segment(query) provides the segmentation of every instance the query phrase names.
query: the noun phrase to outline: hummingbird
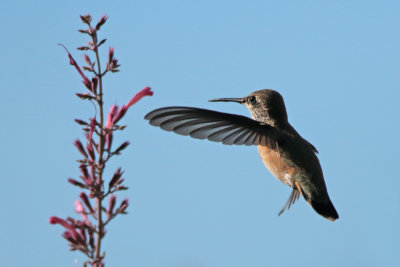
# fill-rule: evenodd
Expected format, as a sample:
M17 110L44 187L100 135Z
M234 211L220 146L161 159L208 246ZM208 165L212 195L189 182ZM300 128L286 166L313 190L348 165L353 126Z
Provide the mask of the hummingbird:
M164 130L199 139L206 139L228 145L257 145L259 154L264 164L273 176L292 189L289 199L279 213L280 216L285 210L290 208L301 195L310 206L319 214L330 221L334 221L339 218L338 214L329 197L322 170L317 154L317 149L294 129L288 121L288 117L283 98L277 91L270 89L257 90L244 98L221 98L209 100L211 102L234 102L242 104L249 109L252 119L244 116L191 107L174 106L161 108L149 112L145 117L151 125L159 127Z

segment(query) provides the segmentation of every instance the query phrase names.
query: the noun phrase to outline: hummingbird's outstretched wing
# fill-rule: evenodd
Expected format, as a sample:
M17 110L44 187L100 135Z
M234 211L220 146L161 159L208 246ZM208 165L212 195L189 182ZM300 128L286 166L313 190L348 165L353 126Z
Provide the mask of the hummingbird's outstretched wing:
M145 116L145 119L149 120L151 125L158 126L167 131L173 131L178 134L183 135L188 135L194 138L201 139L207 139L211 141L218 142L228 145L236 144L237 145L266 145L275 148L278 144L279 131L271 126L254 120L244 116L220 112L204 109L188 107L179 107L175 106L162 108L152 111Z

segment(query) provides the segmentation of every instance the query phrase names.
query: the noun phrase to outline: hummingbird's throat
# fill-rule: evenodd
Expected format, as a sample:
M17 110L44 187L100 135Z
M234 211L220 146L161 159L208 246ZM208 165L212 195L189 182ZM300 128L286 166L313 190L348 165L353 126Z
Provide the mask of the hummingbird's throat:
M268 111L267 109L262 110L262 112L259 111L261 110L257 110L255 109L249 108L250 113L252 118L257 121L265 123L272 125L275 125L275 121L269 116Z

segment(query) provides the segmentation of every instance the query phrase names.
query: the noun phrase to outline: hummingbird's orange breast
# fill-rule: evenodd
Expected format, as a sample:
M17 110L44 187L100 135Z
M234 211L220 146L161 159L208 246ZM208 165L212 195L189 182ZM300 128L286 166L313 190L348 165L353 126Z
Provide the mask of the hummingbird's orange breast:
M258 145L258 151L262 160L264 164L267 168L273 175L275 177L288 186L293 187L293 182L292 178L294 173L294 168L289 166L284 160L281 154L276 150L266 146Z

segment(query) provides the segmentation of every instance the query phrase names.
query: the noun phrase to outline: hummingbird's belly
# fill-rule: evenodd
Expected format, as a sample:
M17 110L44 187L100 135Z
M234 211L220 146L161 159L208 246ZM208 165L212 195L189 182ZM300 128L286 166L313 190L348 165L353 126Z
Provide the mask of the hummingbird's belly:
M293 180L292 178L294 174L294 168L289 166L283 159L280 153L276 150L272 149L268 147L259 145L258 147L258 151L262 160L264 164L267 168L273 175L275 177L282 182L288 186L293 187Z

